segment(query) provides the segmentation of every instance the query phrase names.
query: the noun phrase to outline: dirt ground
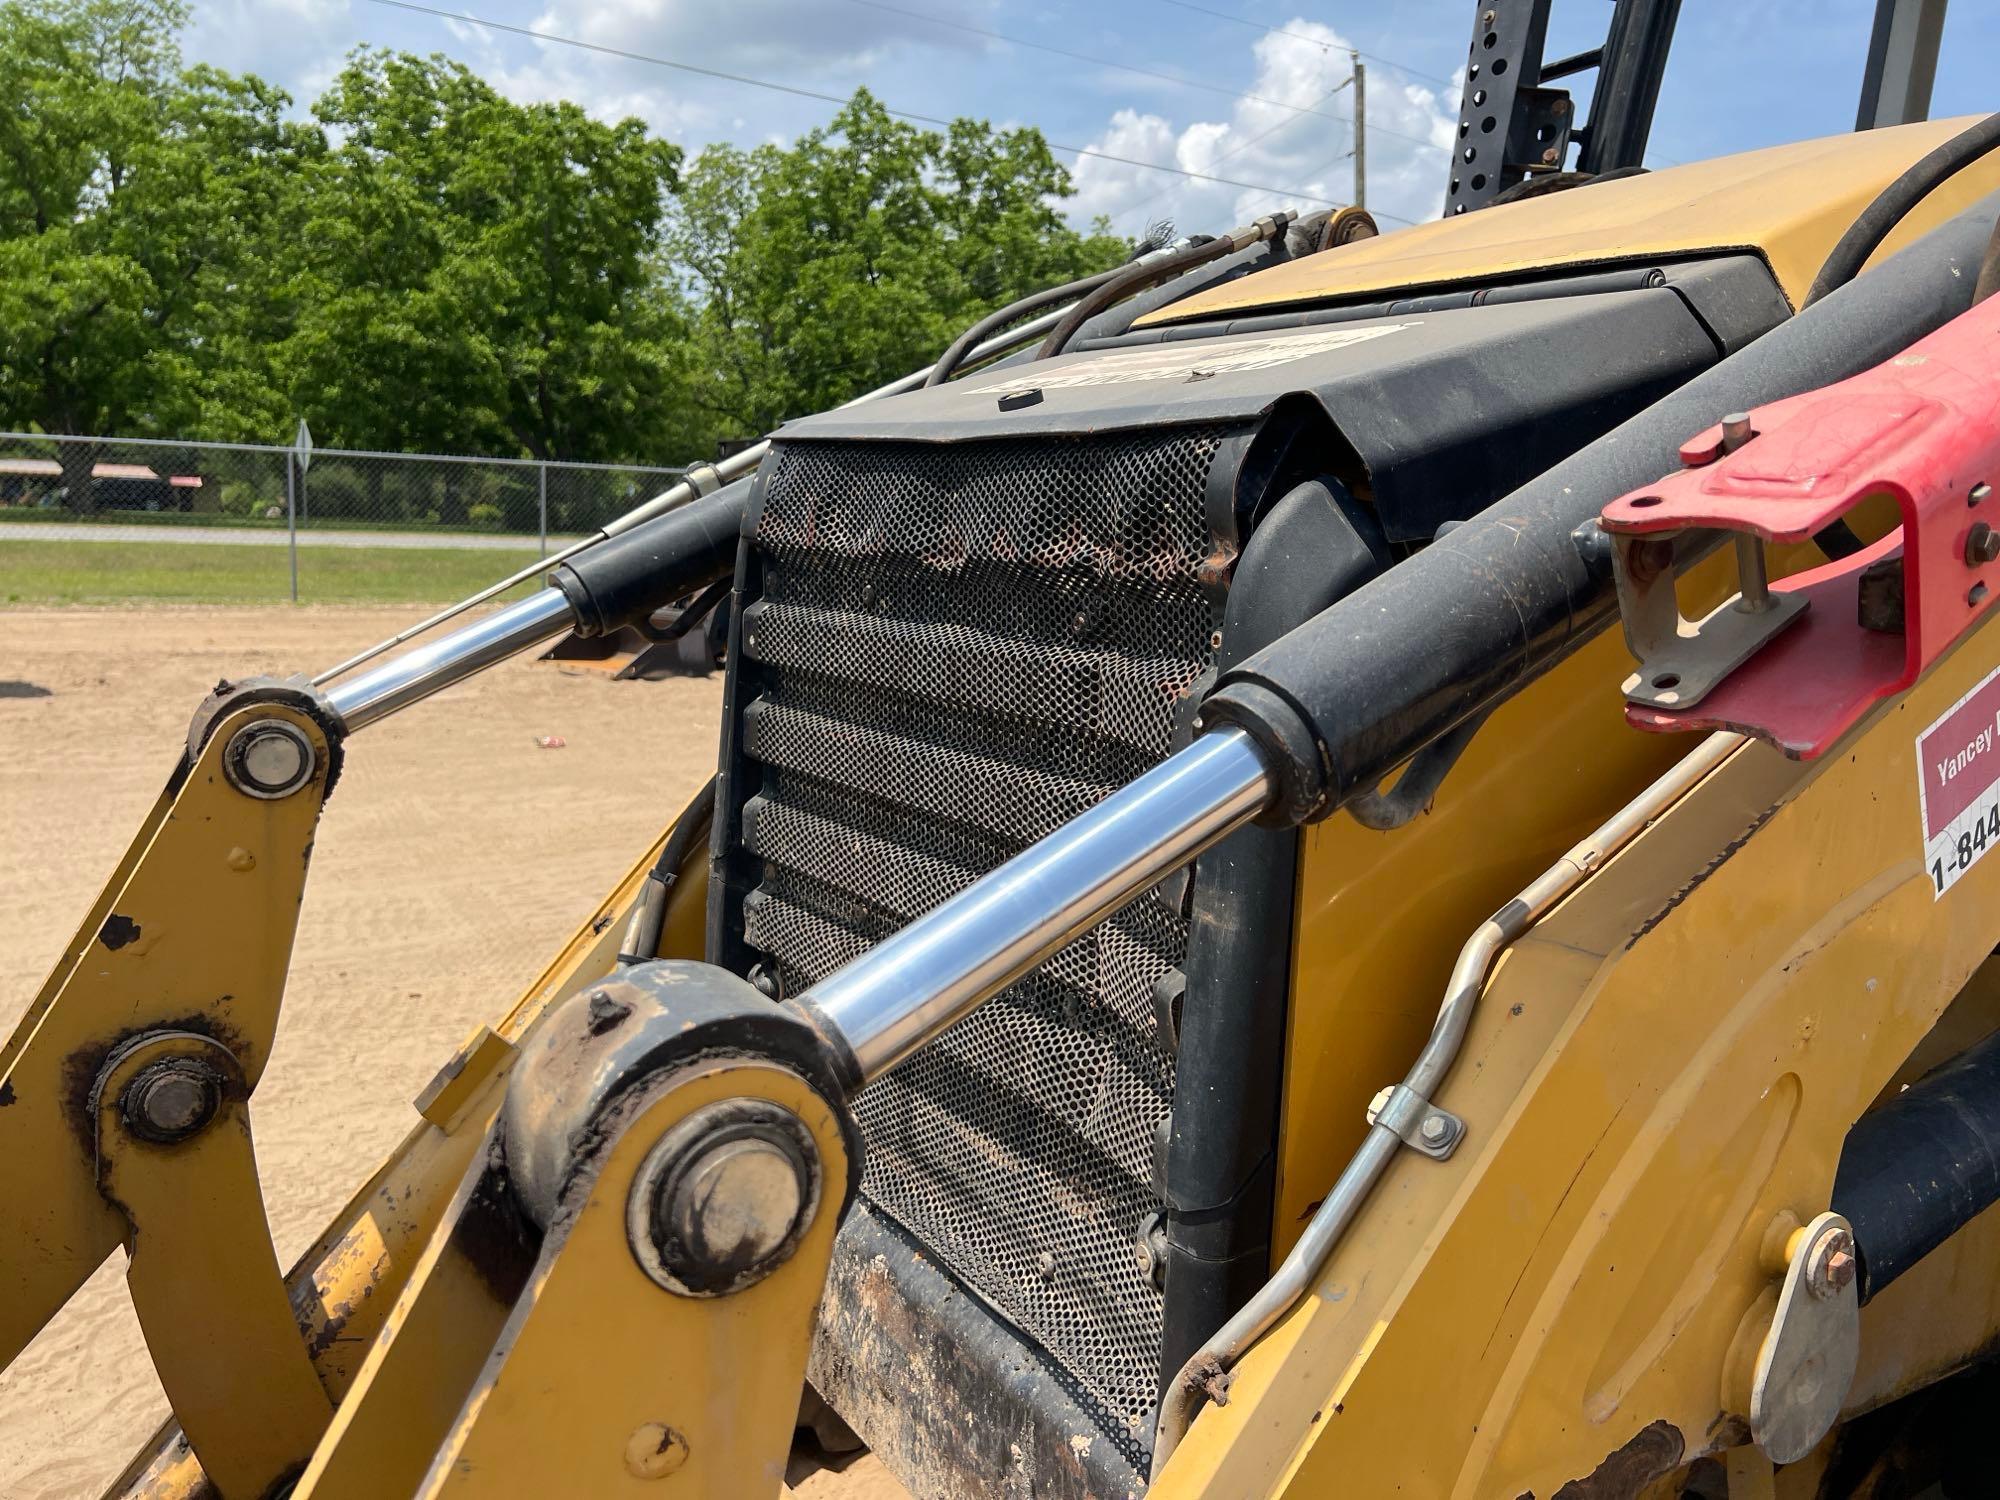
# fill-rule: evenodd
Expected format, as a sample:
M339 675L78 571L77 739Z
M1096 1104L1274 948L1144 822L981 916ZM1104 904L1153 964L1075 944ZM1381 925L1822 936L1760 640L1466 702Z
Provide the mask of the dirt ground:
M287 1265L415 1121L409 1102L473 1025L499 1014L714 768L720 679L617 684L517 659L356 736L318 837L277 1045L253 1106L259 1165L279 1260ZM219 676L323 668L408 622L419 611L330 608L0 610L0 956L0 1025L12 1028L169 772L191 711ZM62 1500L99 1493L166 1411L124 1287L119 1252L0 1379L0 1494L15 1500ZM792 1475L801 1496L883 1500L903 1492L867 1456L840 1474L795 1461ZM540 748L540 736L562 736L563 749Z

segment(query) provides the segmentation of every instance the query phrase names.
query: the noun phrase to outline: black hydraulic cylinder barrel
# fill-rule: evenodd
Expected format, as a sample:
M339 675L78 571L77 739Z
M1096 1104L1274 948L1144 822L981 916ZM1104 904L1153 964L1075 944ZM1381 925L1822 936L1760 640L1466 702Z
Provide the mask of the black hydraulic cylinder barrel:
M740 534L754 481L746 477L584 551L554 569L551 577L575 610L578 634L594 637L643 620L659 608L729 574L734 568Z
M1832 1191L1832 1208L1850 1220L1858 1249L1860 1299L1865 1303L2000 1198L2000 1035L1995 1033L1856 1121L1846 1139Z
M1701 375L1225 674L1202 708L1205 727L1237 723L1258 738L1282 787L1267 821L1302 822L1327 816L1353 795L1372 789L1411 754L1542 674L1616 616L1608 542L1593 523L1604 504L1677 469L1679 445L1727 413L1814 389L1880 363L1966 310L2000 203L1996 193Z

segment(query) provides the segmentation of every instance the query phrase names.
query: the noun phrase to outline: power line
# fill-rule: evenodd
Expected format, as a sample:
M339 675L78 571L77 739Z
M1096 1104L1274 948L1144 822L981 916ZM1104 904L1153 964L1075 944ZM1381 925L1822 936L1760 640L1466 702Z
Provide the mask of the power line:
M1242 141L1209 161L1207 165L1215 167L1282 130L1298 124L1298 119L1280 119L1277 124ZM1120 217L1145 209L1176 189L1170 184L1125 209ZM1319 104L1350 85L1353 80L1350 76L1314 102Z
M1341 45L1321 38L1256 21L1243 16L1215 9L1186 0L1160 0L1160 2L1185 10L1202 14L1253 29L1306 42L1327 51ZM1361 57L1395 69L1411 76L1449 88L1457 87L1453 80L1415 68L1401 62L1348 46L1341 46L1340 50L1357 51Z
M1224 87L1006 35L983 28L930 15L879 0L845 0L850 4L885 12L1011 45L1205 92L1240 101L1252 101L1336 121L1340 117L1259 94L1234 91Z
M576 39L424 5L411 0L370 0L370 3L592 52L844 107L851 100L833 94ZM1288 197L1331 207L1336 201L1269 185L1231 179L1043 139L1051 150L1196 180ZM885 113L898 118L950 129L953 120L882 106Z

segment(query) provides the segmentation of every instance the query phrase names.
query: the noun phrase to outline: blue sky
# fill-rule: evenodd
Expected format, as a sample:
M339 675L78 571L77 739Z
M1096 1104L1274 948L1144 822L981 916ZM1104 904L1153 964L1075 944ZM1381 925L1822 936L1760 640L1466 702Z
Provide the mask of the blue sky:
M1040 126L1051 141L1252 185L1195 181L1123 163L1068 155L1079 191L1067 208L1079 221L1104 213L1126 234L1165 214L1187 229L1220 230L1274 206L1349 197L1352 180L1348 47L1360 48L1368 65L1369 203L1387 216L1432 218L1442 198L1472 7L1464 0L1327 0L1101 0L1084 6L997 0L484 0L469 8L444 0L444 8L511 25L842 96L865 84L894 109ZM829 117L833 105L385 7L371 0L198 0L188 57L266 76L308 102L361 42L458 57L518 99L569 98L604 116L637 115L692 152L712 141L786 140ZM1652 141L1655 166L1851 129L1873 0L1686 0ZM1961 0L1949 14L1932 113L1941 116L2000 108L1989 78L2000 41L2000 6ZM1595 45L1611 8L1602 0L1558 0L1548 55Z

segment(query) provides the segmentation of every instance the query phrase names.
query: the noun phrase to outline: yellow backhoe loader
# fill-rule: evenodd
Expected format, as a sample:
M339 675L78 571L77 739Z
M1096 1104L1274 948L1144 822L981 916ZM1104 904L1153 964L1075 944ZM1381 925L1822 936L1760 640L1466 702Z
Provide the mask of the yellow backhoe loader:
M2000 1293L2000 841L2000 309L1996 281L2000 118L1916 123L1637 173L1675 6L1624 0L1598 54L1544 63L1545 2L1481 6L1446 216L1379 236L1363 214L1274 215L1023 302L969 330L932 370L780 432L553 559L546 589L475 615L500 586L318 676L224 682L198 710L164 792L0 1058L0 1362L10 1360L115 1251L173 1412L110 1493L223 1500L776 1495L796 1425L864 1440L917 1497L1803 1497L1994 1494L1985 1430ZM519 997L441 1066L407 1138L288 1272L276 1263L254 1167L252 1096L271 1049L314 835L347 756L375 753L368 728L491 664L562 636L699 629L724 646L725 704L714 778ZM1867 125L1920 91L1885 42ZM1599 68L1587 125L1552 79Z

